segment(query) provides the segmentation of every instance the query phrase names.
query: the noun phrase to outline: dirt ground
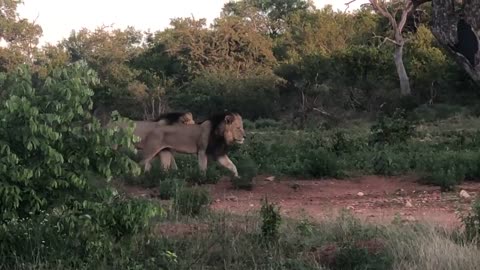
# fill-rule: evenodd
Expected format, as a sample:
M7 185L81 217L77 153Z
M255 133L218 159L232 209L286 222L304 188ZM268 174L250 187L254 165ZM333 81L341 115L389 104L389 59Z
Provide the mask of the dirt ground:
M210 190L213 200L211 207L214 211L223 211L238 214L247 214L259 210L263 198L267 196L269 201L277 203L283 216L294 218L307 218L319 221L325 218L335 217L343 209L348 209L356 216L365 221L384 224L392 222L396 216L403 221L419 221L429 223L448 228L452 228L459 225L458 212L468 210L472 201L480 192L480 183L467 182L459 186L455 192L441 193L439 187L419 184L413 177L390 177L366 176L357 178L342 180L331 179L309 180L272 179L271 177L260 176L255 179L254 186L251 191L235 190L228 179L222 179L218 184L205 186ZM156 190L146 190L130 187L128 192L144 196L154 196ZM460 190L465 190L471 198L463 198L459 195Z

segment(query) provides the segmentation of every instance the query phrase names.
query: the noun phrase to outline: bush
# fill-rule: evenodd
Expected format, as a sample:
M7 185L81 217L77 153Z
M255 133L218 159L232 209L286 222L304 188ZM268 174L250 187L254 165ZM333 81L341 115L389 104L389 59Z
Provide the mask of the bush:
M260 212L262 220L261 230L262 232L262 239L269 241L277 241L279 236L279 228L281 221L281 217L279 213L279 210L265 198L262 205Z
M71 205L58 207L49 212L43 212L38 215L26 218L12 219L0 224L0 268L15 269L19 261L30 265L41 265L45 263L62 265L62 263L68 263L73 269L78 269L85 265L94 265L100 263L108 258L113 259L110 254L115 250L117 244L122 240L128 241L132 236L141 232L148 228L152 217L164 214L160 208L144 200L123 200L118 197L111 197L110 200L104 200L100 202L93 202L75 203Z
M375 174L391 176L394 175L407 172L410 168L410 161L408 156L404 153L408 151L402 150L397 147L396 148L380 147L376 147L373 154L374 156L372 162L373 166L373 170Z
M2 220L19 217L26 217L56 205L62 205L73 198L78 198L90 192L92 178L109 180L114 176L129 173L138 174L140 170L137 164L122 151L114 151L111 145L121 145L123 150L133 151L133 126L119 130L101 128L99 121L90 114L93 91L88 87L97 82L97 78L84 62L77 62L65 68L54 69L44 81L32 83L33 76L27 66L7 75L0 73L0 87L9 96L0 103L0 176L2 183L0 190L0 214Z
M258 170L256 165L252 158L249 156L243 156L240 160L236 162L238 171L240 176L239 178L233 178L232 181L234 188L239 189L251 190L253 187L253 179L257 174Z
M268 119L260 118L255 121L255 128L259 129L270 128L277 128L281 126L281 123L272 119Z
M196 187L184 187L179 190L175 198L174 203L174 208L179 212L184 215L197 216L210 202L210 197L208 191L202 188Z
M175 197L179 189L180 190L184 185L184 180L179 179L175 178L167 178L167 179L160 181L159 188L159 195L160 199L164 200L168 200Z
M411 138L415 130L415 126L411 122L406 119L405 111L401 109L397 109L391 117L381 113L376 123L372 125L371 129L370 144L390 144L403 143L407 141L407 139Z
M173 92L169 94L169 105L174 108L184 110L188 110L194 113L194 115L201 115L205 116L224 111L225 109L242 112L242 117L253 120L275 116L278 111L277 103L279 98L279 92L278 88L279 78L273 75L247 75L239 78L235 75L222 73L205 73L198 76L189 83L187 87L178 92Z
M303 165L303 172L308 175L314 177L323 177L328 176L333 177L337 177L341 175L341 171L336 156L330 152L321 148L317 149L313 149L305 150L305 152L300 155L300 161Z
M467 240L470 241L474 241L478 243L478 240L480 240L480 199L477 198L474 203L473 203L471 212L469 212L466 216L462 216L460 217L465 227L465 235Z

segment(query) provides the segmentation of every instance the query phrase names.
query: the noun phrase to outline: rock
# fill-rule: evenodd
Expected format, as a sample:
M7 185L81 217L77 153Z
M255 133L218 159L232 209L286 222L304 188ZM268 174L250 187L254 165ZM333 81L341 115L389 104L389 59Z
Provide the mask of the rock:
M358 196L360 197L364 196L364 193L362 192L358 192L357 195Z
M411 200L407 200L405 204L405 208L406 207L410 208L413 207L412 202L411 204Z
M414 222L416 221L416 218L412 216L406 216L404 219L405 221Z
M468 193L467 191L463 190L461 190L459 194L460 197L466 199L470 199L471 197Z
M270 181L270 182L275 180L275 176L268 176L270 177L266 177L265 180L266 181Z
M215 202L218 203L222 200L219 199L216 199Z
M231 195L233 196L230 196L226 197L226 200L233 201L235 202L238 201L238 197Z
M251 204L248 206L253 207L254 207L254 204Z
M350 210L354 210L354 207L352 206L347 206L347 209Z

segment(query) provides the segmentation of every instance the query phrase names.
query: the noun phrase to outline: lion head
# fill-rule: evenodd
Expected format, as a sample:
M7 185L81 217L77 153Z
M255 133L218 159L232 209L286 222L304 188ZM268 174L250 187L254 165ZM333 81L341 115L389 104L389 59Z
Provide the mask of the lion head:
M183 124L190 125L195 124L195 121L193 120L193 116L191 112L187 112L183 114L180 118L180 122Z
M243 122L242 118L239 114L235 113L227 113L225 116L224 120L223 131L223 137L224 137L227 144L231 144L235 143L239 144L243 144L245 139L245 134L246 136L243 126Z

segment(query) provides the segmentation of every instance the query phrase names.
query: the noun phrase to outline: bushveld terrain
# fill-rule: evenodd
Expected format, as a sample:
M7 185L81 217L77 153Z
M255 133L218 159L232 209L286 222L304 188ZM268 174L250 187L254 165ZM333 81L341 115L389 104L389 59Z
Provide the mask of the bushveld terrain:
M240 269L477 269L480 264L480 93L478 83L478 18L473 7L479 1L434 1L374 1L353 12L335 11L329 6L319 8L305 0L243 0L226 3L214 24L207 26L204 19L172 18L170 27L155 32L105 27L78 30L56 44L37 45L42 32L40 25L21 18L16 11L21 0L0 0L0 269ZM225 109L241 113L248 136L244 145L231 147L229 155L242 177L233 179L229 172L210 161L206 175L200 174L195 155L176 154L178 171L162 172L157 160L148 174L139 167L132 120L150 121L167 111L191 111L196 122ZM124 120L132 125L123 129L106 128L106 123ZM457 21L464 26L462 31L454 31Z

